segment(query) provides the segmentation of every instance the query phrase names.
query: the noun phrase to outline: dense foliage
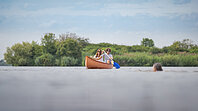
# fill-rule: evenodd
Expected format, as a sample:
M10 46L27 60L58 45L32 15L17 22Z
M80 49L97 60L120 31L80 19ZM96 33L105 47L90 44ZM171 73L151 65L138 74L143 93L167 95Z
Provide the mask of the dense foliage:
M114 56L114 60L120 64L120 65L125 66L151 66L155 63L160 63L164 66L198 66L198 55L190 54L179 54L175 55L169 54L155 55L147 53L129 53L122 55L118 55Z
M146 47L153 47L154 45L154 41L151 39L147 38L143 38L142 42L141 40L141 45L145 46Z
M82 49L88 45L88 39L78 37L76 34L72 33L68 33L60 35L58 39L54 36L56 35L52 33L46 33L42 39L41 37L41 44L38 43L34 41L31 42L33 43L24 42L15 44L11 47L7 47L7 51L4 55L4 58L8 64L12 64L14 66L70 66L75 65L80 66L82 62Z
M68 33L59 35L59 38L56 38L55 34L51 33L46 33L43 37L40 44L34 41L30 43L28 42L17 43L12 46L7 48L7 52L4 54L4 58L8 64L12 64L14 66L80 66L84 65L85 56L93 56L99 48L104 50L107 48L111 48L112 52L111 52L114 57L114 60L122 66L152 66L154 63L159 62L164 66L198 66L198 46L188 39L184 39L183 41L175 41L172 45L161 48L155 47L152 39L147 38L143 38L140 45L127 46L107 43L101 43L97 44L89 43L87 38L82 38L78 36L74 33Z

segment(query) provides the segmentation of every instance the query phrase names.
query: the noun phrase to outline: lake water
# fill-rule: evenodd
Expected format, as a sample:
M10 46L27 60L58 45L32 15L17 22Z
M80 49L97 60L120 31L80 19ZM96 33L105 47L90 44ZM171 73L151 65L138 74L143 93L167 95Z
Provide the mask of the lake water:
M118 70L115 69L105 70L100 69L96 70L93 69L89 70L84 67L0 67L0 111L198 111L198 67L164 67L164 72L152 72L152 67L122 67Z

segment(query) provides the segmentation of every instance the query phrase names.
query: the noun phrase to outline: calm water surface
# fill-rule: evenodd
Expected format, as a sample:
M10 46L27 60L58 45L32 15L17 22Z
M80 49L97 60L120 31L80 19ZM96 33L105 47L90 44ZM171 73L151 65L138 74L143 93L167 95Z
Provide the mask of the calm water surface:
M0 67L0 111L198 111L198 67L179 67L175 68L169 67L165 67L163 72L152 72L152 67L123 67L118 70L114 69L106 70L89 70L84 67Z

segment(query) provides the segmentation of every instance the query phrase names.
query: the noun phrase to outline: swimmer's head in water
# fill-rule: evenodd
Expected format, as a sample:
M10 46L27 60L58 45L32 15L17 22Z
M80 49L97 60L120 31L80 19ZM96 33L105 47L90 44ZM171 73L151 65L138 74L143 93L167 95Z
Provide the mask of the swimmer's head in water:
M153 66L153 71L163 71L162 66L160 63L155 63Z

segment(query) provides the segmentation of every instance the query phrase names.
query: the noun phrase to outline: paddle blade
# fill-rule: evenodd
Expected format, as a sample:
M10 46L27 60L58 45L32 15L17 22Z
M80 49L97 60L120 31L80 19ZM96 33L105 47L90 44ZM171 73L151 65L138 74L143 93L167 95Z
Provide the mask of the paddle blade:
M119 70L120 66L118 63L114 62L114 66L117 70L118 68Z

